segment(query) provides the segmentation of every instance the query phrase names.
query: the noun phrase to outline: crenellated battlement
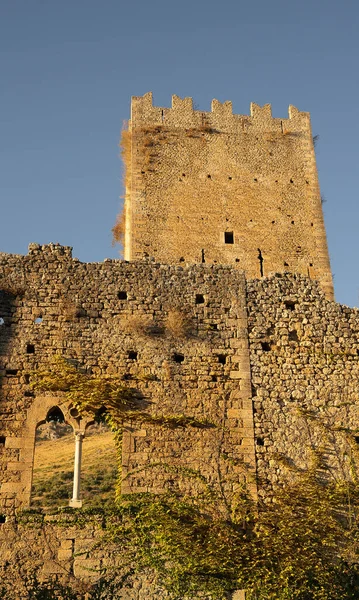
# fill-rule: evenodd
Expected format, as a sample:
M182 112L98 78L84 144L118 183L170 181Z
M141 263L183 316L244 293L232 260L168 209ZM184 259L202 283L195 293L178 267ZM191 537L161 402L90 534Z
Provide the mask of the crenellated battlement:
M251 128L264 131L276 131L284 133L294 131L311 132L309 112L302 112L290 104L288 111L288 118L272 118L271 104L266 104L262 107L255 103L250 104L250 115L233 114L232 101L226 101L222 103L216 99L212 101L210 113L193 109L193 101L191 97L182 98L173 94L171 108L153 106L153 97L151 91L142 96L133 96L131 104L131 127L146 126L163 126L183 128L199 128L207 127L230 132L247 131Z

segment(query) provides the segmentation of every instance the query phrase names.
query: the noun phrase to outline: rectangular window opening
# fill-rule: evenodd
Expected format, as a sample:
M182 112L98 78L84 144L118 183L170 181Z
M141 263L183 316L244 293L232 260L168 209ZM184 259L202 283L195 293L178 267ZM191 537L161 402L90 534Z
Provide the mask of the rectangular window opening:
M224 233L224 238L225 244L234 244L234 232L232 231L227 231L225 232Z

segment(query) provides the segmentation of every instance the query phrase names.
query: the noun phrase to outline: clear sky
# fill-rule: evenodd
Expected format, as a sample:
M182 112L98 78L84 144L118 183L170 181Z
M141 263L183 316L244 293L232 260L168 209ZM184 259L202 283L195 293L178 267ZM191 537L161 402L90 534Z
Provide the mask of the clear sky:
M359 0L270 0L245 1L241 0L152 0L0 0L0 71L1 99L0 122L0 251L26 254L29 242L47 243L56 242L74 247L74 256L89 262L118 256L118 249L111 247L111 229L120 205L122 190L118 143L123 121L129 117L130 96L153 90L155 105L170 106L171 95L192 96L199 109L209 110L212 98L233 101L234 112L248 115L250 102L272 103L274 117L286 117L289 103L312 114L313 133L320 136L317 153L321 190L327 201L324 208L337 301L354 306L359 305L358 191L359 95Z

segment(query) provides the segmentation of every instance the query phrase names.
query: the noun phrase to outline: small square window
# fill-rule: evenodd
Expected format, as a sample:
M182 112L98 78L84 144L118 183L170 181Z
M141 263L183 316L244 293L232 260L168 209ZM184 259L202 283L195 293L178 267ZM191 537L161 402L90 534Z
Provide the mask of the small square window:
M225 244L234 244L234 235L233 231L227 231L225 232L224 233L224 238Z
M174 353L172 359L173 357L174 362L178 363L182 363L184 360L184 354Z

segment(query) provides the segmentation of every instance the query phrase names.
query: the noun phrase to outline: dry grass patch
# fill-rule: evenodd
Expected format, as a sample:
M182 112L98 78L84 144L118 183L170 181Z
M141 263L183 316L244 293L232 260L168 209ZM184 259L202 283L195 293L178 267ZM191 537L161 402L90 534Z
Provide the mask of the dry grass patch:
M32 495L32 505L45 508L55 508L59 506L66 506L72 495L73 474L75 442L73 432L58 439L38 441L35 448L35 454ZM81 495L86 507L104 506L113 503L117 476L117 453L113 435L109 430L99 431L94 434L86 436L83 442L81 486Z

